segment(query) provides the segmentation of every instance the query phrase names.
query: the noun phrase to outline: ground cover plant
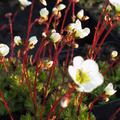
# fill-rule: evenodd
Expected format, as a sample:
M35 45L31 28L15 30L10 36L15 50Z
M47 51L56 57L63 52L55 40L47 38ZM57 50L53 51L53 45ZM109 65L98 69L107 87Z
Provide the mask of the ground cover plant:
M120 18L120 2L116 0L106 0L103 7L96 26L94 32L94 36L88 45L84 44L80 49L81 42L93 32L86 24L90 17L86 15L84 10L80 9L76 11L76 7L80 0L53 0L55 1L40 0L39 3L42 7L39 12L36 18L32 18L35 5L35 0L30 1L24 0L18 0L19 6L19 11L24 12L26 8L29 9L28 18L25 18L28 20L27 25L26 36L24 37L19 33L15 34L13 29L14 21L16 14L19 14L19 12L12 13L6 13L5 16L8 21L9 28L10 32L10 44L2 42L0 44L0 119L11 120L94 120L97 118L93 113L94 106L98 105L102 105L118 99L119 97L118 91L120 90L120 68L119 62L120 60L118 51L114 49L107 55L102 52L108 47L105 47L105 41L113 29L119 28ZM113 120L117 118L117 116L120 112L120 107L117 107L107 119ZM36 35L32 34L32 30L35 26L40 27L41 31L41 36L37 37ZM78 51L76 56L75 50ZM49 6L51 9L47 10ZM1 29L4 30L2 25Z

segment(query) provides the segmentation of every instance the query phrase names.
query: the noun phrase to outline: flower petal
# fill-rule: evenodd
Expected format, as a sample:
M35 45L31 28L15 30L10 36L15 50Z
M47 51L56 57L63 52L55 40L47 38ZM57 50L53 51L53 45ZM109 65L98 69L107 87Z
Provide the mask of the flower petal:
M59 4L57 7L58 10L60 11L66 8L66 5L62 4Z
M82 29L82 25L80 20L78 18L75 23L75 31L80 30Z
M89 28L85 28L77 31L76 30L75 37L79 38L83 38L87 36L88 36L89 32L90 34L90 29Z
M81 56L77 56L73 58L73 66L78 69L81 68L81 65L84 60Z
M86 59L88 60L85 60L82 64L81 68L83 72L92 73L98 73L99 69L97 64L94 60L90 59Z
M74 67L70 65L68 68L68 72L71 77L76 84L76 75L77 69ZM77 83L78 85L78 82Z
M77 17L80 19L82 19L84 15L84 10L82 9L77 13Z

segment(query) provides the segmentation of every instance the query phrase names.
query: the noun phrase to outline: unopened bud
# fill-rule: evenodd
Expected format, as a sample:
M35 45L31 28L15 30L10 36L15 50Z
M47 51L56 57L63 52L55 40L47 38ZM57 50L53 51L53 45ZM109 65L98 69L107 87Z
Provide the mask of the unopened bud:
M62 108L66 108L68 105L70 101L69 97L63 97L60 102L60 104Z
M114 58L118 56L118 52L114 50L114 51L111 52L111 57Z

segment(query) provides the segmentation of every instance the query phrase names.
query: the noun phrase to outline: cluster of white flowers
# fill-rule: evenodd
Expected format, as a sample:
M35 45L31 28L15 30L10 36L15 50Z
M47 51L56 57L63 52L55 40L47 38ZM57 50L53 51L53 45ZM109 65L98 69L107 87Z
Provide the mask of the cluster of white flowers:
M77 20L75 22L71 23L67 26L67 31L71 33L74 33L76 39L77 38L83 38L89 35L90 31L90 29L88 27L82 28L82 24L81 21L83 20L87 20L90 18L88 16L84 16L84 10L82 9L77 13L76 17L77 15Z
M29 49L33 49L37 43L38 41L37 37L35 36L33 36L29 38L29 46L28 44ZM22 44L22 40L20 36L14 36L14 42L16 46L17 44L17 46L21 44Z

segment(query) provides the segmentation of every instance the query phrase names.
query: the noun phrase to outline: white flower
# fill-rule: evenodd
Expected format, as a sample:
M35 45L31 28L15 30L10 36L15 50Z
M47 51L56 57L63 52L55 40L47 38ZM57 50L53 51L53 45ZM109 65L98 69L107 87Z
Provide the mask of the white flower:
M9 47L5 44L0 44L0 56L6 56L9 52Z
M110 3L115 7L116 11L120 12L120 0L109 0Z
M70 32L74 32L75 34L75 38L83 38L87 36L88 36L89 32L90 34L90 29L87 27L86 26L83 30L82 27L81 22L78 18L75 23L71 23L68 27L68 31Z
M22 40L20 36L14 36L14 42L18 47L22 42Z
M27 0L18 0L23 7L26 7L32 4L33 3Z
M104 88L105 94L110 96L116 93L118 91L113 89L113 84L111 83L109 83L105 89Z
M39 41L38 40L36 36L34 36L30 38L29 41L29 49L30 49L34 48L35 44Z
M51 41L55 43L61 40L61 38L62 38L60 34L56 32L52 32L50 36Z
M103 77L101 73L100 74L99 69L97 64L94 60L90 59L85 60L80 56L76 56L75 58L74 56L73 63L73 67L71 64L68 68L69 75L70 75L73 80L79 87L77 89L78 91L83 92L87 92L87 93L91 92L103 83Z
M40 11L40 16L45 19L48 18L49 12L47 9L48 8L42 8Z
M47 6L47 4L46 0L40 0L41 3L45 6Z
M57 7L58 10L60 11L66 8L66 5L62 4L59 4Z
M84 16L84 10L82 8L77 14L77 18L79 18L81 20L88 20L90 18L88 16Z

